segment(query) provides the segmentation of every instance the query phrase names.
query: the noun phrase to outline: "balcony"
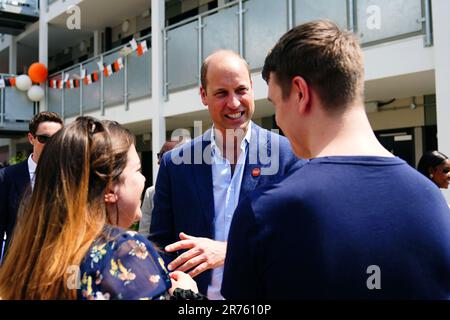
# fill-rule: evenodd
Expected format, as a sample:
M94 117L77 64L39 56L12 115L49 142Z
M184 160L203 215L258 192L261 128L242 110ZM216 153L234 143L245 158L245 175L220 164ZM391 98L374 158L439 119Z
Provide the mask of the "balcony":
M341 27L355 31L363 46L367 46L422 34L424 35L425 45L431 45L431 15L428 0L315 0L285 0L281 1L265 0L250 0L246 1L237 1L168 27L164 31L166 35L165 50L166 61L165 65L165 93L167 100L171 92L182 90L199 85L199 71L202 60L215 50L223 48L240 52L248 62L253 72L262 68L266 54L279 38L284 33L293 26L316 19L325 18L332 20Z
M101 110L104 115L105 108L121 104L125 106L126 111L131 100L138 99L151 96L151 35L147 36L139 39L136 42L147 41L148 51L141 56L137 56L136 52L126 56L121 55L122 50L126 45L116 48L101 55L92 58L80 64L75 65L49 76L49 83L53 80L64 80L67 76L70 79L79 79L83 68L88 76L97 70L99 79L95 82L86 86L81 80L78 88L48 88L47 92L48 110L60 113L64 118L76 116L88 112ZM102 63L106 65L110 64L117 60L119 57L123 57L123 69L115 73L108 77L98 70L98 62Z
M39 19L39 0L0 0L0 33L13 35L17 35L24 31L27 24L35 22Z
M3 137L9 137L18 135L22 135L28 131L28 124L35 112L35 104L28 99L26 92L23 92L14 87L8 87L0 89L0 132ZM0 79L5 79L15 76L8 74L0 74Z
M315 19L326 18L333 20L339 25L355 32L364 47L409 37L423 35L425 47L432 45L430 0L281 0L239 0L164 28L164 77L163 81L166 100L170 98L171 93L198 86L200 66L203 59L218 48L231 49L241 53L249 63L252 71L257 71L262 68L266 54L282 34L293 26ZM101 109L103 115L107 107L123 104L126 111L130 100L151 96L151 58L150 37L146 37L150 49L143 57L127 56L124 62L124 70L107 78L99 72L100 80L93 84L70 89L58 89L48 88L47 94L49 110L61 113L66 118ZM97 62L110 63L119 57L121 48L116 49L52 75L49 80L61 80L68 74L72 78L80 75L81 69L86 69L88 74L98 70Z

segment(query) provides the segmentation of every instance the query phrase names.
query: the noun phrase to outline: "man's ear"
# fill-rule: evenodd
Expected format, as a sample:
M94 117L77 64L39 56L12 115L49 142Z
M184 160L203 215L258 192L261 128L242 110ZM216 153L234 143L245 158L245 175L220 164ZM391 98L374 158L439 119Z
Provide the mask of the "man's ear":
M207 94L205 89L201 86L200 87L200 94L202 102L205 105L203 106L207 106L208 105L206 101L206 96Z
M29 132L27 135L29 141L31 145L34 145L33 140L34 139L33 135Z
M291 84L291 95L294 94L296 103L298 107L298 113L306 113L310 111L311 105L311 99L310 88L306 81L301 76L297 76L292 79Z

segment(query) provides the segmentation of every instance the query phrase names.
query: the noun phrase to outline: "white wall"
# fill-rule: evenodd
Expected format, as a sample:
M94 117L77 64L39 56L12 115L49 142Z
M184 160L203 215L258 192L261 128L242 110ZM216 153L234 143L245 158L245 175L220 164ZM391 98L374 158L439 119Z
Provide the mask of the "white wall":
M422 35L416 37L408 38L386 43L364 48L366 80L371 80L399 75L419 72L434 69L434 47L424 47L424 39Z
M450 24L448 16L450 9L450 1L446 0L432 0L434 40L436 70L435 74L436 78L436 100L438 147L439 150L450 157L450 92L449 88L450 70ZM444 193L448 203L450 203L450 190L445 190Z

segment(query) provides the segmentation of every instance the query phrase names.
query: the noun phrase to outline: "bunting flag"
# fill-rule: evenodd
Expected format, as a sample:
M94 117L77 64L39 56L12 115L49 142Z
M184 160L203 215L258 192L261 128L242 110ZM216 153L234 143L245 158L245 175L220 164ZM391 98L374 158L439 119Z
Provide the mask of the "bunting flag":
M99 79L99 75L97 71L95 71L91 74L92 78L92 81L93 83L98 81Z
M138 56L142 56L144 53L148 51L147 44L148 43L144 40L145 41L140 42L137 48L137 54Z
M100 60L98 63L97 61L98 68L99 66L99 71L102 72L104 71L104 66L102 62Z
M78 88L79 86L79 80L75 79L70 79L65 82L66 86L66 88L72 89L73 88Z
M99 75L97 71L92 72L94 73L85 76L83 80L83 81L85 85L89 85L98 81L99 79Z
M6 87L10 87L14 86L15 82L15 78L8 78L3 80L5 80L5 85Z
M8 78L4 79L0 79L0 88L11 87L15 86L15 78Z
M69 89L74 88L78 88L80 85L80 81L77 79L70 79L66 81L60 79L58 80L50 80L49 83L49 87L55 89L60 89L67 88Z
M92 74L88 75L87 74L83 80L84 84L87 85L91 84L93 83L92 78Z
M123 56L127 56L120 53L120 57L111 64L106 65L99 61L97 62L98 70L88 74L86 69L82 69L79 76L77 75L73 75L75 79L69 79L70 75L66 72L64 79L58 80L49 80L49 88L59 89L68 88L66 89L78 88L82 81L85 85L89 85L98 81L99 81L99 72L102 72L105 77L109 77L123 69L124 69L124 60ZM133 38L123 49L127 48L131 52L136 51L138 56L142 56L148 51L147 42L148 41L144 40L139 43ZM6 86L15 86L15 78L11 78L9 79L4 79L4 81L0 83L0 89L3 85Z
M124 68L123 61L123 59L121 58L119 58L113 63L112 67L113 65L113 72L115 73Z
M107 65L106 67L105 65L103 72L105 77L108 77L112 75L113 73L112 65Z
M137 50L138 46L136 40L133 38L129 43L131 47L132 50L135 51Z

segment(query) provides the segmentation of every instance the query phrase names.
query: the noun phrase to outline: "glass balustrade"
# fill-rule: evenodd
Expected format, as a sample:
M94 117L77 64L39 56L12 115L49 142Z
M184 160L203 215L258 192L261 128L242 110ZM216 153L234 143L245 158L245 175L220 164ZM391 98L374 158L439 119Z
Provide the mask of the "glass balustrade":
M0 130L7 128L11 130L17 129L26 130L28 127L23 125L27 122L34 116L34 104L28 97L26 92L18 90L16 87L8 86L0 89ZM13 77L13 75L1 74L0 78L5 79Z
M98 76L98 80L89 84L85 84L81 78L81 74L80 63L50 76L48 81L55 80L59 80L68 75L69 79L79 79L79 87L73 88L67 88L65 84L63 89L53 88L48 87L48 106L49 110L63 113L65 117L72 117L89 112L102 109L102 102L104 108L127 103L132 100L142 98L151 95L151 40L150 35L136 41L138 42L147 41L148 51L139 57L136 51L126 55L122 49L123 47L116 48L97 57L89 59L81 64L87 75L97 72ZM102 61L105 66L113 64L121 56L123 63L123 69L117 71L109 76L105 76L99 69L98 63Z
M229 49L243 53L253 71L262 68L267 53L283 33L293 26L312 20L324 18L334 21L341 27L353 30L359 37L363 45L371 44L424 33L424 19L431 19L424 12L424 0L360 0L356 1L340 0L248 0L231 2L224 7L203 13L198 16L165 28L164 57L165 69L164 80L169 93L198 86L199 80L200 63L206 56L219 49ZM65 116L80 113L80 103L84 112L124 103L129 100L145 97L151 95L151 79L152 75L150 37L147 37L149 51L139 58L134 53L126 57L125 69L107 78L99 73L103 80L78 89L65 89L64 98L64 106ZM61 108L61 90L48 88L49 108L56 110ZM95 57L82 65L88 74L98 69L97 63L101 57ZM121 55L118 49L103 55L104 64L110 64ZM73 73L78 74L79 70L74 68Z

